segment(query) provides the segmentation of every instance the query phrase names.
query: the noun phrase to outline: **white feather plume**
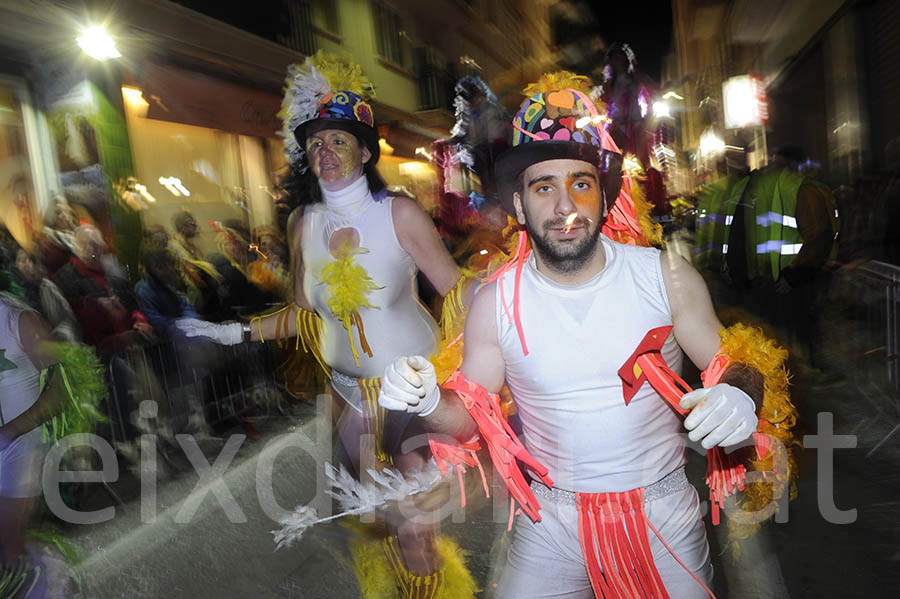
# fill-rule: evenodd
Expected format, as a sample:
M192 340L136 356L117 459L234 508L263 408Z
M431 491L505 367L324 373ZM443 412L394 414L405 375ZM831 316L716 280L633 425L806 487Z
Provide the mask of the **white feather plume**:
M293 165L301 164L304 157L305 151L297 142L293 133L297 126L315 117L322 100L332 92L332 88L326 79L315 67L311 59L307 58L303 64L293 64L289 66L286 81L286 88L281 110L282 128L280 135L284 139L286 159Z
M301 505L296 507L292 513L287 517L281 520L282 528L273 532L274 539L276 543L276 550L284 546L290 546L296 541L300 539L306 530L320 521L316 510L308 506Z
M422 470L409 472L405 475L394 469L372 470L367 471L372 480L365 483L358 481L342 466L336 468L330 464L326 464L326 474L331 488L325 492L336 499L343 511L332 516L319 518L315 509L304 505L299 506L287 517L280 521L282 528L272 533L277 544L276 549L291 545L300 539L307 529L314 525L346 516L367 513L384 508L389 503L402 501L408 497L430 491L441 479L442 475L435 461L431 459Z

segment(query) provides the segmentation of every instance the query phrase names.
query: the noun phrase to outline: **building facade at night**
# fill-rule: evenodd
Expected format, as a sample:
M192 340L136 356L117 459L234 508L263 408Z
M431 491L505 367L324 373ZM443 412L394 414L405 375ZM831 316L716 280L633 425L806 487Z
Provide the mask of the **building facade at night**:
M812 162L821 166L821 177L833 185L848 184L863 176L896 167L900 126L895 109L898 66L900 7L894 1L846 2L842 0L785 2L780 0L721 2L674 0L673 5L675 53L665 77L684 98L679 111L681 148L693 156L695 167L700 156L700 140L704 132L713 132L726 143L748 147L750 167L764 166L767 152L776 146L800 146ZM722 85L728 78L751 74L760 76L768 96L768 121L764 127L725 128Z
M521 64L543 60L550 52L548 3L519 0L447 0L430 3L357 0L253 3L225 3L211 10L207 3L136 0L118 4L112 12L90 12L63 2L0 3L0 107L3 141L0 157L0 204L7 229L26 246L55 194L62 194L78 207L83 219L98 223L134 279L142 230L155 223L170 228L172 214L185 207L203 224L211 220L239 219L250 229L273 224L273 189L285 164L277 119L286 67L319 49L353 56L376 87L375 116L383 142L380 168L388 184L404 188L417 195L426 207L437 188L432 166L416 151L447 135L453 121L453 86L458 76L475 71L487 80L522 82ZM101 62L84 55L74 40L88 25L103 23L122 56ZM204 225L199 245L212 251L215 233ZM122 195L135 193L135 186L155 201L126 202Z

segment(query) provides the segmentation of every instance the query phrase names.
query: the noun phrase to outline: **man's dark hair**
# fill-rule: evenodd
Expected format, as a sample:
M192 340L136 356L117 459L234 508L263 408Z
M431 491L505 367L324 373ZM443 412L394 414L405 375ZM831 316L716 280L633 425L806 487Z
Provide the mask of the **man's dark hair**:
M173 227L176 233L180 233L181 229L188 223L193 220L196 220L192 214L192 213L187 210L179 210L172 218Z

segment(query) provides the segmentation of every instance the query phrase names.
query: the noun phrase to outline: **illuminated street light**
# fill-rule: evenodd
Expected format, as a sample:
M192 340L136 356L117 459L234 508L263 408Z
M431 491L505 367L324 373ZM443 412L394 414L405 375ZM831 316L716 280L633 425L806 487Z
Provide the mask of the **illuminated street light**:
M191 195L190 191L184 186L179 178L175 177L159 177L158 182L166 188L172 194L177 197L183 196L188 197Z
M725 148L725 143L712 129L708 129L701 134L699 146L700 154L704 156L710 156L724 152Z
M84 53L93 58L101 61L113 58L120 58L121 54L116 47L113 39L111 38L102 25L96 25L85 29L82 35L76 38L77 43Z
M758 76L750 75L745 75L730 78L723 83L723 91L725 126L728 129L758 126L768 121L768 104L765 88Z
M660 118L667 117L671 117L671 112L670 107L668 103L664 101L656 101L653 105L653 113L655 117Z

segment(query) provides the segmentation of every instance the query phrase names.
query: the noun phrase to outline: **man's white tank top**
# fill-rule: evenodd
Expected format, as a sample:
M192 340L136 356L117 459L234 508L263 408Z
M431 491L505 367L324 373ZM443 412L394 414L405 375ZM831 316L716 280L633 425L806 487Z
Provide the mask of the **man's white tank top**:
M23 413L37 401L40 393L40 373L34 366L24 350L19 337L19 320L24 308L0 298L0 349L5 350L4 357L16 365L15 369L3 371L0 377L0 425L5 424Z
M525 356L515 327L502 304L499 284L497 288L497 320L499 341L506 368L506 381L515 399L523 429L524 443L533 456L547 467L558 488L580 492L620 492L650 485L685 463L685 449L681 419L646 382L626 407L621 380L617 373L650 329L672 324L671 312L662 276L659 250L618 244L601 236L607 264L598 276L579 286L565 286L555 283L537 271L533 255L525 262L520 283L520 315L529 354ZM682 351L671 334L661 352L669 366L679 373L682 365ZM507 272L501 282L509 316L513 314L515 270Z
M325 201L312 206L306 210L302 242L303 259L305 264L304 293L323 321L322 355L325 361L332 368L346 375L359 378L381 377L388 364L401 355L431 355L436 349L436 323L419 300L416 288L417 268L412 258L401 246L395 233L392 215L392 196L376 202L368 190L366 178L362 177L341 192L323 192ZM364 268L378 288L369 292L367 301L378 308L361 308L360 312L366 337L373 353L371 358L362 351L357 327L352 328L354 346L359 354L359 367L355 363L347 330L328 307L329 289L320 279L322 268L336 259L329 252L329 239L334 232L344 228L354 228L359 233L359 246L369 251L355 255L355 262Z

